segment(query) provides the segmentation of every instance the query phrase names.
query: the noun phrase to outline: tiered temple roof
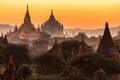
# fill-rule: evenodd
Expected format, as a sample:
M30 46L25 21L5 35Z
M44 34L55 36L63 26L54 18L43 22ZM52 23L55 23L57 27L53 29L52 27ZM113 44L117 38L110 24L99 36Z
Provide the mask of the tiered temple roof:
M46 32L51 35L57 37L61 35L63 35L63 24L60 24L60 22L57 22L59 21L55 19L53 12L53 10L51 10L51 14L48 20L43 24L41 24L41 30L44 32Z

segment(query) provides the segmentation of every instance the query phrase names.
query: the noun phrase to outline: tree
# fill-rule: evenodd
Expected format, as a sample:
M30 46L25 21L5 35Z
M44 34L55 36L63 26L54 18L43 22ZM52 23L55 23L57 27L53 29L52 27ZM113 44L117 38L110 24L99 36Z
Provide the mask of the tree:
M5 47L0 51L0 52L5 58L5 62L7 62L9 58L10 54L12 54L15 62L16 66L18 66L22 64L30 63L31 61L29 57L29 53L28 49L24 46L18 45L9 45Z
M78 40L70 40L66 41L63 41L61 44L63 55L66 61L69 60L67 59L72 57L72 53L76 53L78 51L80 43Z
M48 54L44 54L40 56L39 56L34 59L35 63L38 65L37 70L38 73L43 74L58 74L62 72L64 67L64 62L58 57Z
M5 60L4 56L1 54L0 55L0 64L3 64Z
M119 53L120 53L120 40L114 40L115 46Z
M93 47L87 45L86 43L80 42L77 40L66 40L68 41L63 41L61 44L63 55L67 63L68 57L70 59L74 56L72 55L76 55L79 51L81 45L85 47L85 51L84 49L85 53L83 54L90 54L94 52L94 51ZM83 49L83 48L82 47L82 49Z
M22 65L19 69L19 73L23 76L24 80L27 76L31 75L32 72L29 66L25 65L23 67Z
M120 65L116 62L115 61L104 56L99 54L89 54L91 55L87 55L80 57L79 57L72 61L70 65L74 67L77 67L78 69L82 68L85 72L85 75L90 76L94 76L94 72L98 70L103 69L104 70L106 74L116 74L120 73Z

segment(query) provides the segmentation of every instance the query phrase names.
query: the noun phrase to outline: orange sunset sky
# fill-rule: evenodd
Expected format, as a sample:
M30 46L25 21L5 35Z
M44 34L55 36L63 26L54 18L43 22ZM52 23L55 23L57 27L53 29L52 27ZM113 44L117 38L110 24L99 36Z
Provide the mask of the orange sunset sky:
M30 1L24 0L0 0L0 24L7 24L16 25L14 24L20 25L23 23L23 19L25 15L27 2L29 5L29 11L32 19L32 23L37 26L37 25L42 23L46 21L49 18L51 9L55 10L54 11L54 14L56 18L57 19L62 23L63 23L65 28L73 28L90 29L95 29L104 27L105 22L108 21L110 26L111 27L115 27L120 25L120 0L28 0Z

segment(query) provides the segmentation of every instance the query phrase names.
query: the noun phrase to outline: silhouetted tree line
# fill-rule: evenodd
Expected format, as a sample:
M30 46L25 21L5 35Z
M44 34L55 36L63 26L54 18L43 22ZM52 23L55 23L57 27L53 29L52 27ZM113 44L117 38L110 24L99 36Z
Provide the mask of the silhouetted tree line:
M114 40L115 46L119 53L120 53L120 39L116 40Z
M8 60L9 55L12 54L13 54L14 60L17 66L21 65L22 64L33 64L37 65L36 70L38 74L47 75L58 75L62 77L64 77L64 79L59 79L62 80L110 80L113 75L116 75L120 73L120 67L119 63L115 62L113 59L105 57L104 55L96 54L90 54L79 57L74 58L71 62L67 63L62 58L52 55L48 53L38 56L37 56L31 61L30 57L29 56L29 51L26 46L20 45L2 45L1 43L0 48L0 62L1 64L5 64ZM63 56L67 56L71 55L71 52L76 52L79 46L79 41L68 41L61 43L62 45L62 50L68 53ZM29 66L22 66L19 68L19 72L26 78L26 76L31 74L31 71Z
M17 66L24 64L30 64L31 62L31 60L29 56L29 51L26 46L22 45L19 45L11 44L9 45L5 45L0 48L0 58L1 56L0 60L1 58L0 62L6 64L9 58L10 54L12 54L16 65ZM1 45L0 44L0 46L1 46Z
M65 80L109 80L115 77L114 76L114 75L118 75L120 72L120 67L119 63L118 63L112 59L107 57L106 56L95 53L91 53L86 55L74 58L73 60L68 63L66 63L63 59L63 58L58 57L48 53L46 54L44 54L40 56L35 57L34 62L34 63L38 65L37 69L36 70L38 74L47 75L60 75L61 77L65 77ZM72 41L66 41L60 44L62 44L62 50L68 53L69 54L64 54L64 59L66 55L67 56L70 56L72 52L75 52L79 47L79 41L74 40ZM90 50L92 50L91 48Z

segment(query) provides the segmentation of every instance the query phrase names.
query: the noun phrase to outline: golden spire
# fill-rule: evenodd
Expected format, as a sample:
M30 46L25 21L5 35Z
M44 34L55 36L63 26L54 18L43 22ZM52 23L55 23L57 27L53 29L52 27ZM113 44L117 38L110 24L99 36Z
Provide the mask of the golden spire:
M51 9L51 15L53 15L53 9Z
M27 3L27 9L26 14L24 19L24 23L31 23L31 18L29 12L29 7Z

